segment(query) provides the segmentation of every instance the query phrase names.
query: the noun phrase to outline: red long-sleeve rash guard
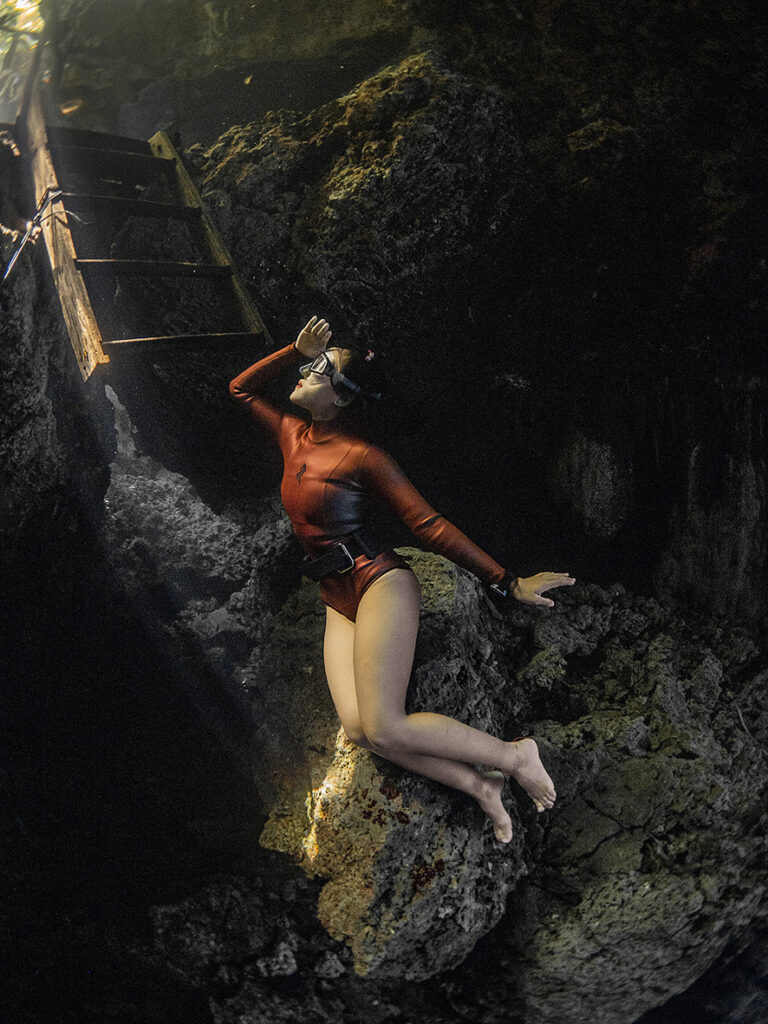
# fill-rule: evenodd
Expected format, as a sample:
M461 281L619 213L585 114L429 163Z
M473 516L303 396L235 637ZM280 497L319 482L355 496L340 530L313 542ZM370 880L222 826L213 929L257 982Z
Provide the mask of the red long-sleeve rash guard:
M440 554L470 571L486 583L499 583L506 571L428 504L391 458L381 450L339 430L334 421L308 424L298 416L280 410L258 393L268 382L292 364L298 365L303 358L291 344L257 362L232 381L230 391L234 398L248 409L278 440L284 459L284 473L281 488L282 500L302 547L313 558L363 526L371 493L383 499L407 526L422 547Z

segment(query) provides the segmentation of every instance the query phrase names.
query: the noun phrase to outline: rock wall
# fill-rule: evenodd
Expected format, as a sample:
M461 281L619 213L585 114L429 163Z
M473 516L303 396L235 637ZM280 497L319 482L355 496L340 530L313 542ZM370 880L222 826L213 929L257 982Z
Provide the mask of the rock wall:
M103 495L107 485L112 432L108 407L99 391L83 389L47 268L27 250L0 291L0 378L4 398L0 415L0 535L3 539L0 567L10 582L31 557L39 567L41 559L67 558L70 546L79 539L87 544L95 536L101 519Z
M611 595L593 588L563 601L560 613L524 613L499 622L476 587L433 556L420 555L412 562L424 583L424 617L410 707L436 710L501 735L533 729L546 748L562 801L540 829L524 799L516 818L519 841L511 850L500 850L476 811L451 812L457 798L413 776L393 770L339 739L326 693L306 692L318 669L320 624L315 621L316 641L295 649L296 622L312 622L306 600L283 610L290 627L278 631L253 667L257 680L283 678L279 699L245 679L262 714L275 703L266 738L257 747L280 783L262 843L288 851L311 874L330 879L320 896L319 916L332 935L350 943L358 972L421 978L457 964L498 919L510 893L503 931L526 967L508 967L529 1004L530 1019L575 1020L600 1012L619 1022L636 1020L642 986L653 980L647 1006L657 1005L660 987L669 993L685 988L764 907L760 796L752 791L765 755L762 747L764 674L749 672L750 682L733 693L731 679L755 660L757 649L747 633L712 633L705 623L686 627L667 609L631 598L617 587ZM520 883L535 848L534 882ZM676 935L675 949L659 948L659 935ZM284 753L275 770L269 748L277 742ZM307 713L319 698L321 712Z
M417 54L361 82L353 91L301 118L279 111L261 123L233 128L208 150L189 153L205 200L232 246L234 256L258 291L262 305L283 334L294 333L297 304L302 311L321 302L345 338L383 345L398 362L395 378L402 389L405 362L419 375L424 374L424 352L417 361L412 350L419 325L425 332L419 343L432 355L436 341L425 333L431 309L438 328L448 311L439 307L451 295L465 297L462 276L471 275L477 256L501 230L512 232L530 215L538 196L510 105L494 89L478 87L450 70L435 54ZM454 345L453 335L442 340Z

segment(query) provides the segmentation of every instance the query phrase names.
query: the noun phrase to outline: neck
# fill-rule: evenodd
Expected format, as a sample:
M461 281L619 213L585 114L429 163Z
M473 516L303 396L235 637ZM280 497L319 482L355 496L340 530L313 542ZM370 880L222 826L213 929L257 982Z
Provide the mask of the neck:
M325 420L320 420L313 418L309 430L309 436L312 441L321 441L336 433L335 419Z

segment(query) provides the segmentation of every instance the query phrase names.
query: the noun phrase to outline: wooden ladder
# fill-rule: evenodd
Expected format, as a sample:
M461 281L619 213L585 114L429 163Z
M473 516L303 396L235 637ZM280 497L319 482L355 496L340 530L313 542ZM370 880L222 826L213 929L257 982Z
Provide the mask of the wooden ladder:
M38 87L34 87L19 132L31 163L36 200L55 195L42 220L42 229L69 336L84 380L119 354L138 351L154 353L179 346L200 346L248 341L269 343L268 332L168 135L160 131L147 142L119 136L65 127L46 127ZM166 259L143 253L114 257L113 247L132 225L143 231L152 226L152 240L173 250ZM197 309L201 321L170 332L146 329L146 324L166 320L174 297L180 309ZM124 298L122 320L115 314L116 296Z

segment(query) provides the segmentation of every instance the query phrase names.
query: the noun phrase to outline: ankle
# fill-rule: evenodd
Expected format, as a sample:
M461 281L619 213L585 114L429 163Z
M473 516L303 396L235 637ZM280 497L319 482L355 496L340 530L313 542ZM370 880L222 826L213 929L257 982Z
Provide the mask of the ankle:
M510 754L506 768L506 774L514 773L520 766L525 757L521 750L519 740L513 740L507 742Z
M484 805L493 800L504 783L504 777L498 773L489 772L484 774L478 774L474 784L473 792L471 794L479 804Z

